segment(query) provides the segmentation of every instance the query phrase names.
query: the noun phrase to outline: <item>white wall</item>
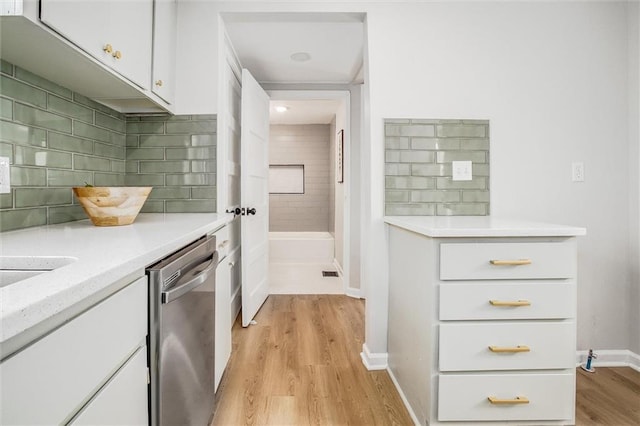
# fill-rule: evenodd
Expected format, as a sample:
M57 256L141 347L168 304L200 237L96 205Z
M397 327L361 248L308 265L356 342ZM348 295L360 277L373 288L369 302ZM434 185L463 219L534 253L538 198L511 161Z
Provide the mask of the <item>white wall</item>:
M476 118L491 120L491 207L493 216L506 216L585 226L589 234L579 240L579 280L578 349L594 348L623 349L629 348L629 319L628 188L626 8L624 4L600 3L452 3L382 6L368 15L369 29L373 167L372 175L374 220L381 215L383 138L381 121L386 117ZM585 183L571 183L572 160L585 161ZM381 227L374 224L372 232L383 233ZM385 285L380 278L377 288Z
M349 143L348 139L349 135L346 118L346 105L342 101L336 113L335 122L335 127L333 137L335 141L335 151L333 152L331 161L336 162L336 155L338 148L338 140L337 135L340 130L344 130L344 140L345 152L343 152L343 161L344 183L338 183L336 177L331 184L335 186L335 203L334 213L335 222L334 224L335 232L334 236L335 240L335 259L344 271L344 238L345 240L344 227L345 187L348 181L349 172L347 169L349 163L346 153Z
M640 165L640 5L637 1L630 5L628 16L629 43L628 47L629 63L629 139L630 153L629 157L630 175L630 187L629 198L631 206L630 211L630 257L631 279L630 309L631 315L629 324L630 340L630 350L640 355L640 175L639 171Z
M362 146L362 278L367 293L366 342L371 352L386 352L387 291L386 242L383 220L383 118L475 118L491 120L491 207L493 216L508 216L585 226L589 234L579 239L578 349L625 349L630 347L631 266L639 257L630 258L629 228L631 207L629 194L638 194L630 186L629 140L630 126L627 33L627 4L614 2L410 2L406 3L270 2L265 1L216 3L221 10L254 11L340 11L367 12L368 52L369 66L365 73L368 89L362 94L370 109L370 123L363 136L371 142ZM179 55L178 89L179 113L209 112L200 97L210 89L206 81L216 76L207 53L216 51L209 43L210 28L189 28L186 36L179 37L179 48L204 46L195 53ZM179 9L179 32L191 15L194 27L215 25L210 6L198 3L187 15L185 1ZM570 182L571 161L585 162L586 182Z

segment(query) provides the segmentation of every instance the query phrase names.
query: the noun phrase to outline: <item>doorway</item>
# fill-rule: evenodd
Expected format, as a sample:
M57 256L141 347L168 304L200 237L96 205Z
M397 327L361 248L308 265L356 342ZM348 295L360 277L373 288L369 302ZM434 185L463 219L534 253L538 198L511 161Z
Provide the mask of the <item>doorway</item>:
M314 91L331 96L334 91L346 98L344 125L338 123L344 143L341 158L344 174L338 192L343 197L342 222L342 239L333 252L343 259L340 263L342 274L348 278L343 286L343 292L352 297L362 297L365 293L360 287L360 190L360 163L359 149L362 124L363 72L364 15L348 13L335 14L293 13L233 13L221 15L221 51L219 124L218 177L219 211L240 207L239 192L240 170L238 133L240 120L238 115L240 102L239 74L242 66L255 74L262 87L271 93L280 92L303 97ZM313 60L298 61L306 52L287 53L283 59L281 44L301 41L310 42L311 57L322 60L320 66ZM232 289L232 314L240 310L239 282ZM244 268L244 259L240 259L240 266ZM253 54L246 55L247 49ZM238 217L233 222L241 222Z
M349 176L348 157L350 134L349 104L350 98L348 91L275 91L267 91L271 98L270 169L270 264L269 272L271 294L346 294L349 287L349 221L345 222L350 204L349 191L345 187L345 177Z

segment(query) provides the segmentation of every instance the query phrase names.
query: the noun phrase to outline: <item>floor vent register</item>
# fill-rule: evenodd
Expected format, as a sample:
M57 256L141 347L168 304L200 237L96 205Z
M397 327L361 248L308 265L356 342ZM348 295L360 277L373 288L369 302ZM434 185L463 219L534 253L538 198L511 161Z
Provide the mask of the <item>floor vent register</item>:
M339 277L338 272L334 271L322 271L322 276L325 277Z

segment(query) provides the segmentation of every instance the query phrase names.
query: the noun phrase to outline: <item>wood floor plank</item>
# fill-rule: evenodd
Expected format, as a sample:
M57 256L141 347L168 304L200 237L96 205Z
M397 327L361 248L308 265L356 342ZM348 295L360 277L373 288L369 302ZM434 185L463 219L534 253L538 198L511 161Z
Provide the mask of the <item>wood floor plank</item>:
M630 368L622 368L614 367L610 368L598 367L593 374L577 368L576 401L576 425L583 426L599 426L603 425L620 426L635 426L640 424L640 373Z

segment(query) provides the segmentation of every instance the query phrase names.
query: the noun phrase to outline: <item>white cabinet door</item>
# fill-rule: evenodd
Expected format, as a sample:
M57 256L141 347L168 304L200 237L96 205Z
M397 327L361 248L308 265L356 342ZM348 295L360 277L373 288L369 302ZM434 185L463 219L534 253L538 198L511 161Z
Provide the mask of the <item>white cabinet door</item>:
M146 275L41 339L32 344L0 364L0 425L28 424L58 424L66 422L128 358L144 340L147 333L147 280Z
M231 287L230 276L232 264L228 257L224 257L220 262L216 270L216 276L215 339L215 387L217 390L231 353L231 328L232 328L230 311L231 307Z
M134 2L98 0L94 1L52 0L41 0L41 21L67 39L97 59L142 88L149 89L151 68L153 5L152 0L138 0Z
M153 62L151 90L168 103L173 103L175 92L175 65L176 31L177 25L176 0L154 0L153 48Z
M144 426L148 425L147 380L147 355L146 346L139 349L133 356L97 394L70 424L91 426L108 425L137 425Z

